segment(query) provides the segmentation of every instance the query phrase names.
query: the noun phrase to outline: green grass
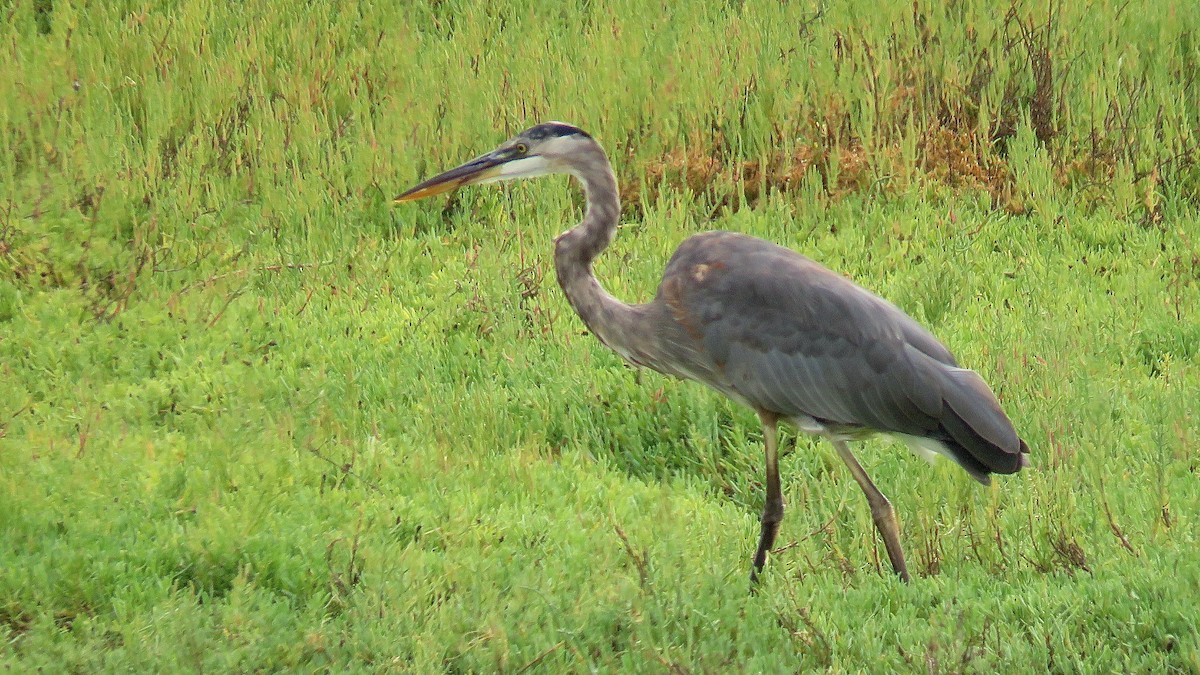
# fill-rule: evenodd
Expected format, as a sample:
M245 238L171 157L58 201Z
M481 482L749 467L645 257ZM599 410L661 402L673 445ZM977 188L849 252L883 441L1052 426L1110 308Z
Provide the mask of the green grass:
M1200 322L1199 6L1190 2L945 4L721 2L433 3L57 3L15 0L0 6L0 664L14 671L243 671L796 670L1197 672L1200 668L1200 492L1197 475ZM915 583L902 587L890 574L862 495L827 445L800 437L782 461L788 512L760 594L746 592L762 494L761 440L755 416L699 386L629 369L585 332L554 284L550 239L581 214L578 191L561 177L392 208L390 198L419 179L486 150L519 129L549 118L579 123L608 146L627 196L626 226L596 270L612 293L629 300L649 298L668 255L688 234L722 227L789 245L860 281L915 315L991 383L1032 449L1035 469L983 489L947 462L931 467L899 446L871 440L859 457L898 510Z

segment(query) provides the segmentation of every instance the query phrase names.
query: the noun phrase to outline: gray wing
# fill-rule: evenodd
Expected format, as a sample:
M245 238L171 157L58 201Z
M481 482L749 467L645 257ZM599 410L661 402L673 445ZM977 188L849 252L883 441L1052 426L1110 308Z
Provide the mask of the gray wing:
M896 307L795 252L757 239L729 233L712 233L687 240L668 266L660 294L676 320L685 319L690 336L698 342L690 374L745 402L787 416L803 415L842 425L922 435L938 428L943 406L938 368L956 365L952 355L934 337Z
M667 267L655 302L647 308L657 310L658 348L652 365L661 370L701 381L750 405L789 417L808 416L835 428L861 428L926 437L942 442L961 465L982 481L988 472L1012 473L1027 465L1027 449L984 381L974 372L958 368L953 356L936 338L896 307L794 251L751 237L718 231L692 237L681 245Z

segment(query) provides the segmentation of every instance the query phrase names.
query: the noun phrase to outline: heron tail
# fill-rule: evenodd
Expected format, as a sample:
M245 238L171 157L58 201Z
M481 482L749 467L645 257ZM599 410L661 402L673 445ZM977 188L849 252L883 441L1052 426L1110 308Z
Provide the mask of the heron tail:
M985 484L989 483L988 473L1013 474L1030 465L1027 445L1018 435L1010 420L1001 409L998 400L980 376L971 370L951 367L944 367L943 393L944 407L940 422L943 437L937 439L945 445L949 455L975 478Z

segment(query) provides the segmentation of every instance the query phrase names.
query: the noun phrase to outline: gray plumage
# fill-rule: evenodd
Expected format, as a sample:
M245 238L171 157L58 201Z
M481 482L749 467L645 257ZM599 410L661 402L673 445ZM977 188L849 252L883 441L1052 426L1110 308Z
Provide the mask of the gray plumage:
M739 234L716 232L694 236L682 244L668 265L654 303L660 317L654 324L673 339L655 341L663 355L648 364L671 373L673 364L685 363L693 372L702 367L703 382L752 407L766 408L785 418L808 418L831 434L859 439L864 432L887 432L928 438L946 445L952 458L977 479L987 484L987 473L1012 473L1020 469L1021 442L993 396L975 373L959 368L953 356L933 336L898 308L791 250Z
M784 511L777 468L776 423L781 419L830 440L866 494L896 573L908 580L893 508L860 467L845 443L879 432L895 435L923 454L937 453L950 457L978 481L988 483L990 473L1011 474L1028 465L1027 449L984 381L975 372L960 368L952 355L936 338L895 306L796 252L753 237L724 231L694 235L681 244L666 267L655 298L648 304L627 305L608 294L593 275L590 264L612 242L620 212L616 181L602 147L587 133L559 122L531 128L491 152L423 183L396 199L405 202L468 184L554 173L570 173L582 183L588 206L582 223L559 236L554 244L557 278L573 308L597 338L632 364L703 383L755 410L763 423L767 470L767 497L752 579L761 571Z

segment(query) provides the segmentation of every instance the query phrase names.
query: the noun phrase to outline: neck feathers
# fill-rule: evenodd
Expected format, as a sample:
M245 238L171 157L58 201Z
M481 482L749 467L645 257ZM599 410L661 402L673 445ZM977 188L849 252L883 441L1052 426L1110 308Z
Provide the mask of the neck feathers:
M582 183L587 203L584 219L579 225L559 236L556 241L555 260L558 281L570 303L590 330L605 344L629 361L638 363L638 349L632 344L640 324L637 319L638 309L621 302L606 292L592 272L591 264L611 242L615 234L620 214L620 205L616 180L606 156L597 143L591 147L568 158L568 171Z
M579 225L560 236L556 242L556 261L588 266L611 242L615 234L620 213L620 204L616 180L606 156L598 144L594 144L591 148L571 158L567 170L580 181L585 193L587 207L584 219Z

